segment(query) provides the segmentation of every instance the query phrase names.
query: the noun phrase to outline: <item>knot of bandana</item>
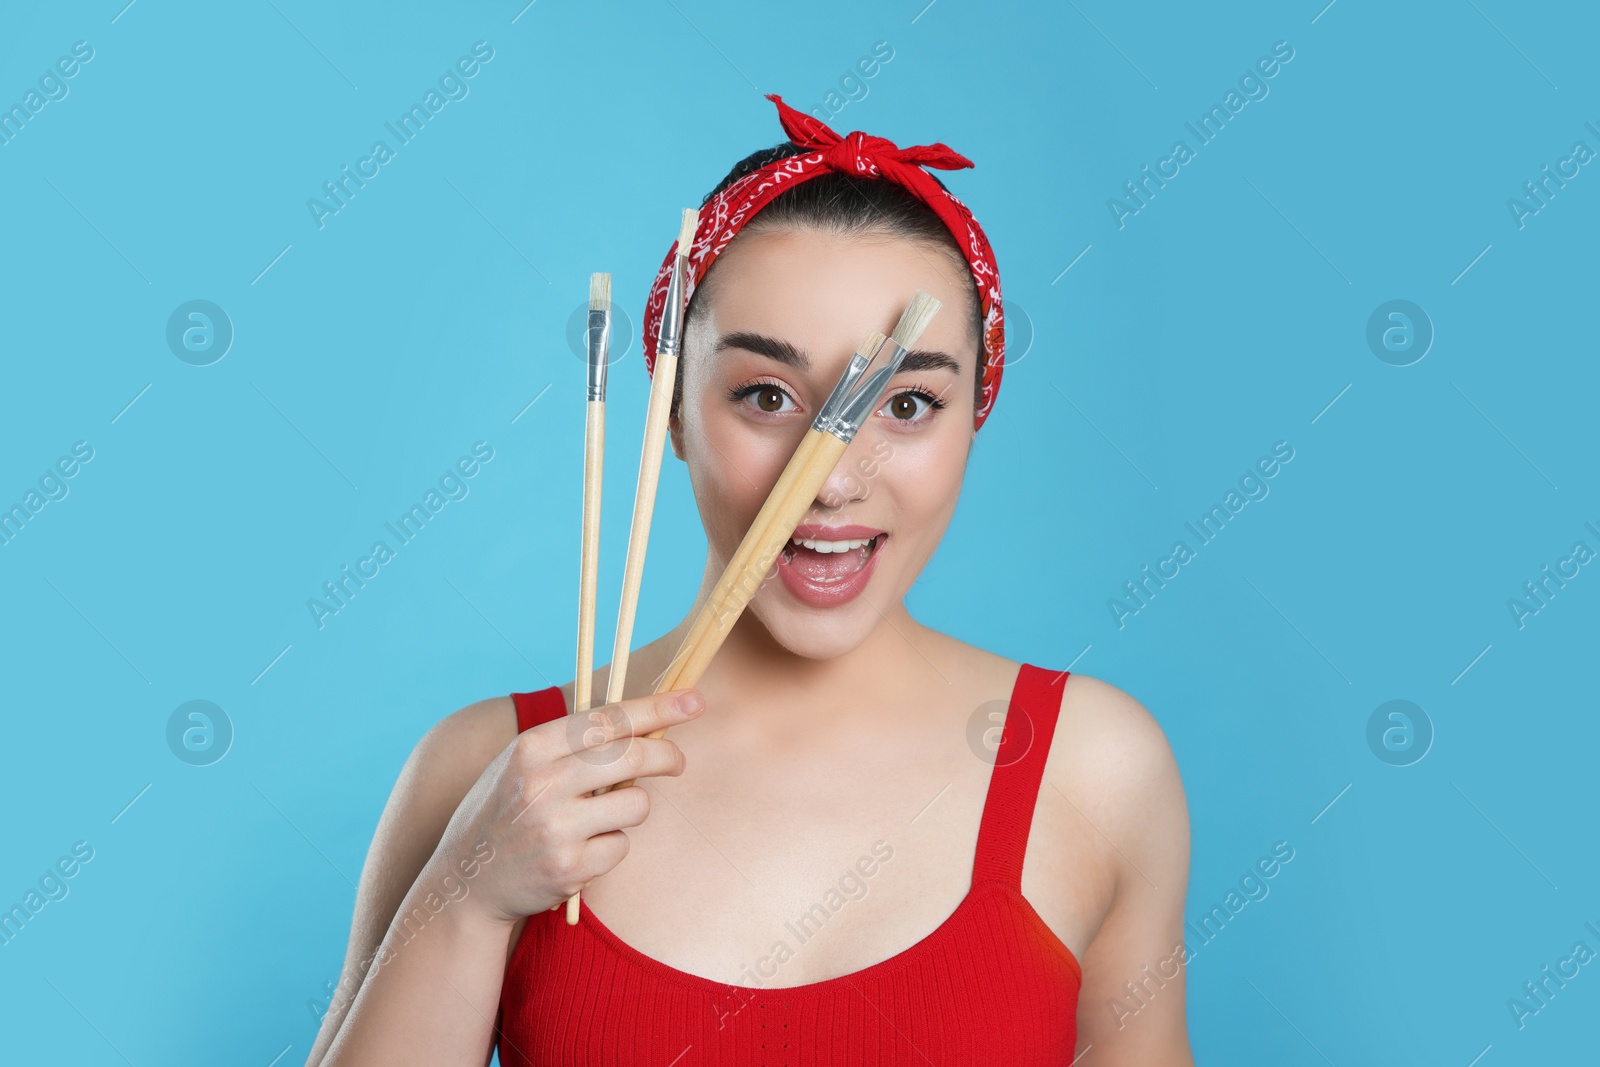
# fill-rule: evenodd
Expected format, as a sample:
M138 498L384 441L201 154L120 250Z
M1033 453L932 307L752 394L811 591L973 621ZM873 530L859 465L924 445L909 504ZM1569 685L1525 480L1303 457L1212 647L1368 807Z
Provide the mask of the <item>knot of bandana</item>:
M900 148L885 138L854 131L842 138L819 120L784 105L776 94L767 95L779 105L780 122L790 141L799 146L824 150L824 160L832 169L848 173L876 176L887 171L881 164L911 164L949 170L971 168L975 165L970 160L941 143ZM901 176L917 180L909 173L915 167L893 167ZM924 172L919 177L937 191L938 185Z
M990 243L968 208L922 168L953 170L974 167L970 160L941 143L900 148L887 139L855 131L843 137L816 118L788 107L776 93L766 95L776 105L783 130L792 144L815 151L776 160L741 177L701 207L696 232L689 251L688 296L736 234L764 206L794 184L823 173L838 172L860 177L881 177L902 186L933 210L951 233L968 264L978 291L983 328L980 400L974 418L977 429L993 408L1004 366L1004 322L999 277ZM655 280L647 302L642 331L647 372L654 374L654 338L658 335L677 245L674 241Z

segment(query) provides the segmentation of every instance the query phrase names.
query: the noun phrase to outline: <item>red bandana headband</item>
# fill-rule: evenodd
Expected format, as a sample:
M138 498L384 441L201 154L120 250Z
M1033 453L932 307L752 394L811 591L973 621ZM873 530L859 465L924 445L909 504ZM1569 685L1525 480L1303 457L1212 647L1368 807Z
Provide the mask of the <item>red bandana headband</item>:
M777 160L736 180L703 207L688 258L687 299L719 254L760 210L790 186L829 171L885 178L901 185L937 213L962 250L977 286L983 327L983 357L981 398L975 414L975 429L983 424L993 406L1003 373L1004 330L1000 283L990 242L968 208L924 170L924 166L947 170L973 167L972 162L941 143L900 149L888 140L856 131L842 138L823 123L784 104L777 94L766 94L777 106L782 127L792 143L815 151ZM677 245L674 241L649 293L641 335L647 372L652 374L655 360L654 339L658 336Z

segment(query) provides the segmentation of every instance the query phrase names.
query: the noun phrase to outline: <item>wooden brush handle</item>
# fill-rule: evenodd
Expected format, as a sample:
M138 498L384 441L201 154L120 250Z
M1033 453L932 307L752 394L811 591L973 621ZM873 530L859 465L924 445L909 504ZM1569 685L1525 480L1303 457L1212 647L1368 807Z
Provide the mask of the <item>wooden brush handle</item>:
M623 585L605 698L606 705L622 700L629 658L630 646L663 454L678 359L677 353L658 353L653 373L624 573ZM566 902L565 918L568 925L577 924L581 892L571 895Z
M735 619L754 593L777 551L772 552L763 564L758 558L763 546L763 533L771 531L795 484L827 434L808 430L725 567L717 585L695 617L683 639L672 663L654 691L658 693L677 687L667 683L680 672L680 660L686 650L698 646L707 639L719 617L726 614L731 603L730 596L737 593L741 582L750 586L733 611ZM791 532L797 519L790 522L786 529Z
M574 695L574 715L589 710L592 703L593 652L597 591L601 496L603 471L604 417L605 405L603 400L591 400L586 405L585 450L580 563L580 598ZM575 893L567 902L567 920L569 924L577 922L578 897Z
M694 687L761 584L778 555L842 456L848 444L826 431L809 430L699 613L654 692ZM654 739L666 735L665 726L646 735ZM631 778L611 788L624 788L634 783Z
M607 686L605 704L616 703L622 699L630 652L631 637L635 619L670 413L670 405L678 360L677 353L658 353L653 375L624 572L622 591Z
M585 448L580 565L580 596L574 700L575 713L588 710L591 704L600 527L601 493L603 473L604 401L589 401L586 406Z

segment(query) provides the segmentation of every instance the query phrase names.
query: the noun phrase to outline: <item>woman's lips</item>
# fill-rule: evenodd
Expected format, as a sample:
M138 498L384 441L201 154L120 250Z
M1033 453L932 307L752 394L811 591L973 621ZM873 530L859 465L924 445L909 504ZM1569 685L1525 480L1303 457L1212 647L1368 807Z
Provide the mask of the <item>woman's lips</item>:
M860 594L869 582L879 556L884 549L888 533L862 526L830 527L805 524L799 527L778 558L777 567L785 588L800 601L814 607L832 607L847 602ZM800 541L831 543L843 551L818 551L795 542ZM873 542L861 547L850 548L844 543L865 540Z

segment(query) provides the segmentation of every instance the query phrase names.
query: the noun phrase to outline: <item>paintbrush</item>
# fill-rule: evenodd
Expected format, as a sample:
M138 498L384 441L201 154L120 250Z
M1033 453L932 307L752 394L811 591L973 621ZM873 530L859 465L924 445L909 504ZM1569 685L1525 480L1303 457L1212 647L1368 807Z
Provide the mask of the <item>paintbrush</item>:
M694 686L765 578L775 560L864 421L876 409L890 379L897 373L905 356L941 306L939 301L919 289L899 320L891 339L873 331L862 342L779 478L654 690L658 693ZM868 375L865 371L880 350L888 350L887 362ZM665 727L646 735L655 739L665 735ZM624 788L634 783L631 778L611 788Z
M688 255L698 221L698 210L684 209L658 340L624 573L622 593L604 704L612 704L622 699L631 640L658 483L681 346L686 300ZM580 894L575 892L567 901L566 920L571 925L578 921Z
M602 272L591 274L588 319L586 414L580 569L580 604L573 714L587 711L593 702L591 693L603 471L605 401L610 312L610 274Z

